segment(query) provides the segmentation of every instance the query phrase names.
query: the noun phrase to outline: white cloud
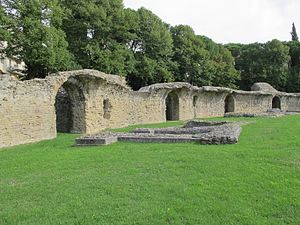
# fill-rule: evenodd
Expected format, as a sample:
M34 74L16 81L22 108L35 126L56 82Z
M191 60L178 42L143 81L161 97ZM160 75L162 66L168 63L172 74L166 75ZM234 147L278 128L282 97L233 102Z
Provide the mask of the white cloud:
M265 42L275 38L281 40L290 40L290 34L292 22L298 26L300 31L300 0L184 0L123 0L126 7L137 9L143 6L153 12L171 25L184 24L190 25L195 31L198 34L207 36L220 43L237 42L245 43L254 42Z

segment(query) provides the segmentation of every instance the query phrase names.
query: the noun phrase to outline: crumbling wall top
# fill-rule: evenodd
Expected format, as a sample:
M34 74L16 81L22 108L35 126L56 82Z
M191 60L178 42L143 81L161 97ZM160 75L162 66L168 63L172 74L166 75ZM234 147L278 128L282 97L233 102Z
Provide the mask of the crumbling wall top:
M169 90L180 89L185 88L191 90L198 90L201 88L192 85L188 83L182 82L174 82L170 83L162 83L154 84L149 86L143 87L138 91L141 92L154 92L158 90L163 90L161 89Z
M51 83L63 83L71 77L79 77L95 78L99 78L105 81L110 84L117 85L125 89L131 90L130 89L130 88L127 84L125 78L117 75L106 74L102 72L95 70L88 69L84 69L82 70L60 72L52 74L46 77L46 80Z
M260 83L256 83L252 85L251 90L252 91L257 91L270 92L268 93L272 92L270 93L278 92L275 88L270 85L269 83L262 82Z

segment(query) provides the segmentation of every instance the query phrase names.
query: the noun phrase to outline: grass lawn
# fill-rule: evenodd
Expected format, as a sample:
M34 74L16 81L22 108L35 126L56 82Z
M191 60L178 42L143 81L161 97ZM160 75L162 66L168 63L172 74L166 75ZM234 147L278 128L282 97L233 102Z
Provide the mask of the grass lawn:
M254 122L244 127L238 144L222 146L207 146L195 144L161 144L117 143L110 146L81 148L72 147L76 135L59 134L58 139L0 150L0 224L26 224L30 225L61 224L91 225L96 224L113 224L117 225L130 224L140 225L149 224L153 225L168 224L214 225L291 224L296 225L300 224L300 115L277 118L262 118L238 119ZM180 123L169 123L151 126L161 126L177 125Z

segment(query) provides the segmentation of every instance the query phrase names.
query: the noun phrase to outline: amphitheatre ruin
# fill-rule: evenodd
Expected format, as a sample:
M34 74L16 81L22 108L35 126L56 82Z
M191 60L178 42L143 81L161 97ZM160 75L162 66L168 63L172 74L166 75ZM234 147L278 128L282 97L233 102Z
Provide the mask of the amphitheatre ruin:
M94 70L80 70L76 71L61 72L47 76L45 79L38 79L23 81L19 81L8 75L0 76L0 115L1 119L0 128L0 147L5 147L51 139L55 138L58 132L89 134L95 134L107 128L118 128L136 124L146 124L180 120L190 120L196 118L221 117L228 113L247 114L264 113L273 108L279 109L283 112L300 112L300 94L279 92L266 83L258 83L253 85L251 91L243 91L220 87L197 87L187 83L178 82L172 83L156 84L141 88L139 91L133 91L128 87L124 78L116 75L110 75Z

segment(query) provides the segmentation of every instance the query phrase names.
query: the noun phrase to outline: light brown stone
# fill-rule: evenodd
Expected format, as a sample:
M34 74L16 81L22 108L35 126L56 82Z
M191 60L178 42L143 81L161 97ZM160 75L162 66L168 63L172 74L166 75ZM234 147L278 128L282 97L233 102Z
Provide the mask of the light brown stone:
M16 81L5 75L0 77L0 147L5 147L48 139L55 138L57 133L56 114L61 115L59 111L70 110L71 115L69 132L93 134L108 128L116 128L136 124L158 123L166 121L166 100L169 94L178 95L178 107L174 108L172 113L176 115L174 119L185 120L197 118L224 116L225 110L225 99L230 94L234 113L254 113L265 112L272 107L272 101L275 96L279 97L282 111L300 111L300 95L263 90L246 92L219 87L196 87L186 83L180 83L157 84L142 88L138 91L132 91L126 84L125 79L119 76L106 74L93 70L79 70L53 74L44 79L37 79L26 81ZM62 86L65 89L70 99L70 107L61 107L56 113L56 102L58 93ZM69 114L65 112L64 117Z

